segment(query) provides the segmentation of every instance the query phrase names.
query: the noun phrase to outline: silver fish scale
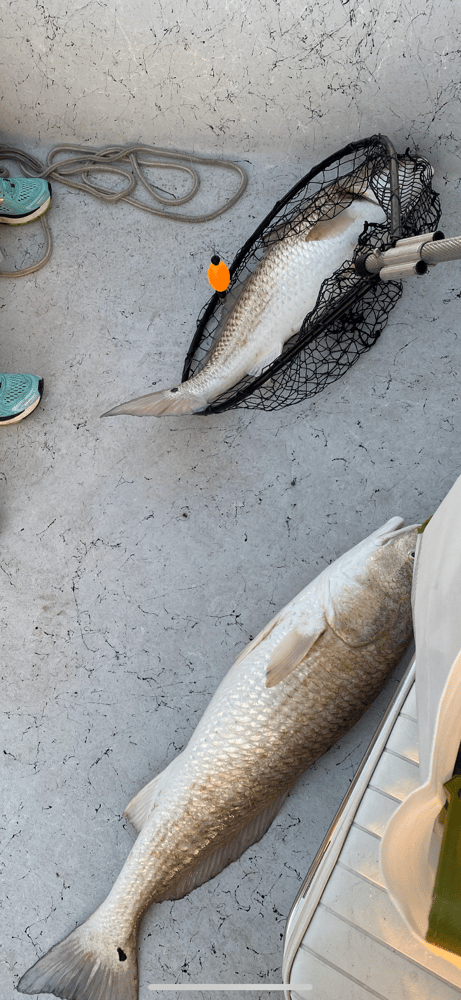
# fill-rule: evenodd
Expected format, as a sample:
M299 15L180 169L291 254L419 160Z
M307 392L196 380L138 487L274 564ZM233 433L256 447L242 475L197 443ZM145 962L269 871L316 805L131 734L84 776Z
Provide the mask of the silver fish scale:
M411 636L411 623L404 642L390 654L385 640L359 651L349 649L345 659L343 642L329 629L318 642L318 650L282 686L285 690L282 698L277 693L277 706L269 706L254 677L245 692L250 695L237 735L227 715L227 730L219 728L225 718L224 707L191 750L190 755L170 777L173 789L161 793L158 806L135 845L133 858L137 887L133 900L137 910L143 912L153 901L168 898L170 887L212 849L216 848L250 821L267 803L291 788L301 772L331 746L360 716L379 691L392 665L402 656ZM132 893L134 871L126 871L126 889ZM240 701L237 697L233 708L238 709ZM325 656L329 662L329 669L325 671ZM142 857L142 877L138 869Z
M327 569L280 613L244 652L219 687L187 747L163 773L136 796L127 812L143 827L109 895L97 910L26 972L17 985L21 993L50 993L73 1000L138 1000L136 942L140 920L151 902L180 897L218 872L262 836L274 818L285 795L303 769L327 749L360 717L382 686L390 669L399 661L411 637L411 554L416 542L416 530L395 531L402 521L396 517ZM275 656L278 683L272 683ZM265 686L269 667L271 687Z
M412 565L403 562L416 539L416 531L383 547L388 560L390 548L398 558L398 569L387 599L382 593L381 631L375 640L362 647L349 646L328 627L308 655L288 678L274 688L265 688L266 656L257 649L224 680L183 754L170 766L164 784L161 777L154 807L111 894L124 899L124 907L134 906L137 920L151 903L174 895L174 885L218 847L237 835L261 810L291 788L302 771L330 747L357 721L379 692L391 668L398 663L410 641L412 630L410 599ZM349 597L348 614L354 614L353 600L357 602L357 614L363 613L363 591ZM384 576L380 589L390 583Z
M261 263L257 271L250 276L203 368L192 380L195 393L214 391L218 377L220 391L224 383L227 388L226 376L230 379L229 386L234 383L236 376L236 351L239 351L238 372L244 374L259 360L255 352L255 339L260 339L264 349L268 354L271 346L266 344L267 338L276 335L281 343L300 325L305 314L306 293L302 294L301 317L295 303L306 284L306 271L312 259L312 253L304 237L290 236L276 246ZM184 388L190 390L192 385L186 382ZM287 333L287 314L289 324Z
M366 220L382 222L385 217L382 208L369 202L349 200L348 209L351 214L349 225L340 234L315 240L306 239L318 216L309 218L296 227L297 231L275 244L259 264L257 270L249 276L201 370L177 389L181 394L202 396L208 399L230 387L260 362L280 353L286 340L298 331L305 317L315 306L322 282L352 256Z

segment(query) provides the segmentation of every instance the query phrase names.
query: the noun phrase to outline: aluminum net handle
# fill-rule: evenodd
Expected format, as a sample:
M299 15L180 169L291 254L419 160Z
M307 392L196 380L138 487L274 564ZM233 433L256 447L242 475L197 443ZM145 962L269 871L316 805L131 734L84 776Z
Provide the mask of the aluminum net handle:
M397 241L395 247L383 252L376 250L355 263L359 273L363 274L364 270L370 274L378 274L382 280L393 280L413 275L421 275L427 272L428 268L442 262L461 259L461 237L445 238L443 232L436 231Z

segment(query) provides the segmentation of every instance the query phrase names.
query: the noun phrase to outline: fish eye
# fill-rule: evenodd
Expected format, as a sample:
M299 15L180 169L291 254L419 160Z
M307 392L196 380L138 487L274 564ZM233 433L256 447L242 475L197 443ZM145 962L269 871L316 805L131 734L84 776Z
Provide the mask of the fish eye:
M415 550L413 550L409 552L409 556L412 561L414 561L416 553Z

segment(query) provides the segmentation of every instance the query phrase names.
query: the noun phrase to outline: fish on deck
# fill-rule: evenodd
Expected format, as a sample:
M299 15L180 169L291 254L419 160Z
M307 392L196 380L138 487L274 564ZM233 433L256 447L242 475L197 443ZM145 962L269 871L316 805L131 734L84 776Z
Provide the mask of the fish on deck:
M412 636L411 589L417 526L403 527L402 518L395 517L329 566L290 602L243 651L221 683L184 751L130 801L125 813L140 833L109 895L94 913L25 973L16 988L24 994L51 993L68 1000L138 1000L137 933L143 915L153 902L181 897L222 870L265 833L300 774L355 724L382 688L385 681L404 653Z

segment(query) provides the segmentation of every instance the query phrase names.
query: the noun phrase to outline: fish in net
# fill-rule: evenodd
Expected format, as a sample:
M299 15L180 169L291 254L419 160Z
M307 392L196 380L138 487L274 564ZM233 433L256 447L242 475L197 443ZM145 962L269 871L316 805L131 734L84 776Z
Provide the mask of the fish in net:
M199 315L196 331L185 360L182 383L199 372L219 336L227 315L241 288L274 243L298 231L307 218L331 219L335 201L343 207L345 188L360 194L370 188L385 212L386 222L365 227L357 243L352 260L348 260L321 284L315 307L305 318L298 332L286 341L281 354L256 377L248 375L212 401L202 412L208 414L238 407L272 410L295 404L322 391L326 385L340 378L377 340L385 326L390 312L402 294L402 283L398 281L380 281L377 275L362 276L354 268L355 259L375 249L387 250L398 240L436 229L441 215L439 196L432 189L432 169L426 158L408 152L399 157L388 137L377 135L351 143L315 167L278 202L237 254L230 268L231 281L225 297L215 293Z

